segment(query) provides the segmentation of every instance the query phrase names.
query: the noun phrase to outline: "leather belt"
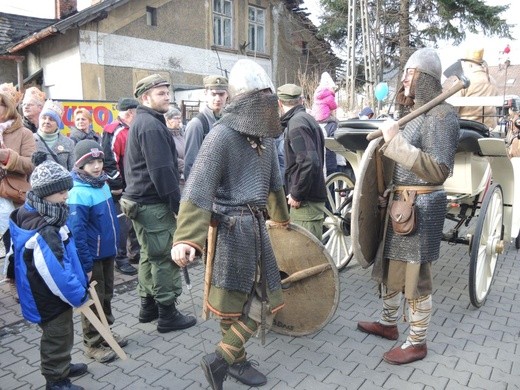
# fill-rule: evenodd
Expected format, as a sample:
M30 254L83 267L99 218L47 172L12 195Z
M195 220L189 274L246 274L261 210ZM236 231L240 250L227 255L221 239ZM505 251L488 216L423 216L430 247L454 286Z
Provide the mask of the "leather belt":
M406 190L407 191L415 191L417 195L426 194L437 191L441 191L445 189L443 185L438 185L436 186L394 186L393 191L396 193L400 193Z

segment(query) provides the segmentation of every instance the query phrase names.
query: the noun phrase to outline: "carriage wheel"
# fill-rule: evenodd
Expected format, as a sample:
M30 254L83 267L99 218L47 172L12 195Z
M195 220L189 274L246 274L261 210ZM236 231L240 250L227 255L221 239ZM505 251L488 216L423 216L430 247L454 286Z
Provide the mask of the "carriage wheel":
M493 280L499 253L502 253L503 247L503 201L502 190L500 186L496 184L488 188L481 207L474 235L471 246L470 259L469 287L470 301L476 307L481 307L488 295Z
M515 247L517 250L520 249L520 232L519 232L515 240Z
M322 241L333 259L336 266L339 270L348 265L353 256L351 245L350 230L350 219L352 203L352 197L354 185L353 181L345 173L337 172L328 176L326 181L327 195L327 204Z

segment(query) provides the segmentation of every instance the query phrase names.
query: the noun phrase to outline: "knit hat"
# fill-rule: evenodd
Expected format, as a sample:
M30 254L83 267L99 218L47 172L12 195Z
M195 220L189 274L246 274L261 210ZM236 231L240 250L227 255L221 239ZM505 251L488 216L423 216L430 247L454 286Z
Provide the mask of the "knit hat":
M51 100L50 99L45 102L39 117L40 119L44 116L49 116L57 123L60 130L64 128L62 120L63 112L63 108L60 102Z
M137 82L134 93L134 97L138 98L150 89L164 86L169 87L170 83L162 76L158 74L153 74L142 79Z
M48 196L62 191L69 190L73 187L73 180L69 172L61 165L51 160L46 160L35 167L30 177L30 183L34 194L40 198L44 198Z
M74 152L76 161L74 167L81 168L86 164L96 159L104 159L104 154L99 143L93 140L86 139L78 142L74 148Z
M45 93L41 91L36 87L31 87L26 89L22 102L27 104L32 102L40 105L43 106L45 102L46 98L46 97Z
M17 90L14 86L13 83L2 83L4 84L0 84L0 93L1 93L9 97L14 102L15 106L18 106L20 102L22 97L22 93Z
M117 104L117 110L120 111L126 111L130 109L136 108L140 104L139 103L136 99L130 98L120 98Z

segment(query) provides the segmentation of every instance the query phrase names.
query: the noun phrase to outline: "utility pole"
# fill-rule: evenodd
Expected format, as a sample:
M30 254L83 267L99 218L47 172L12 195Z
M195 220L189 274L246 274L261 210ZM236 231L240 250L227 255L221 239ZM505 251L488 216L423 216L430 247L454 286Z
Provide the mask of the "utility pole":
M356 90L355 86L357 73L355 50L356 40L356 32L357 14L359 10L362 34L363 50L364 70L366 83L365 88L366 93L365 100L366 104L372 105L374 101L374 93L375 77L377 77L375 73L375 61L373 49L374 47L374 38L371 33L370 28L368 10L368 0L348 0L347 33L347 58L346 81L346 88L348 109L351 110L357 108Z

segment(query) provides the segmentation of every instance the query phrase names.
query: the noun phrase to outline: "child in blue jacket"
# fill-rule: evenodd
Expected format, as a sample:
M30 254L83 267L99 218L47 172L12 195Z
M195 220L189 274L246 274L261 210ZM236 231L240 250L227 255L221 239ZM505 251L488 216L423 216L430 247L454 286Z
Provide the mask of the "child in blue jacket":
M16 281L23 316L27 320L38 324L42 331L40 346L41 371L46 380L46 390L70 389L78 390L82 387L71 384L69 377L78 376L87 372L87 366L83 364L71 364L71 353L74 335L73 328L72 307L79 307L88 300L87 289L87 278L78 257L74 241L66 225L69 210L66 201L73 184L70 173L60 165L53 161L44 161L34 169L30 179L32 190L28 192L26 202L11 214L9 222L14 250L14 258Z
M76 160L72 173L74 184L69 196L68 202L70 209L70 214L67 222L74 236L80 260L86 273L91 274L90 280L98 282L95 287L109 324L113 324L114 320L111 305L114 287L114 261L117 250L119 227L115 207L109 187L106 182L108 177L103 170L103 163L104 155L99 144L93 140L82 140L76 144L74 151ZM82 315L82 323L86 356L102 363L108 362L116 358L116 353L105 343L103 338L86 317ZM125 346L127 341L114 335L120 346Z

